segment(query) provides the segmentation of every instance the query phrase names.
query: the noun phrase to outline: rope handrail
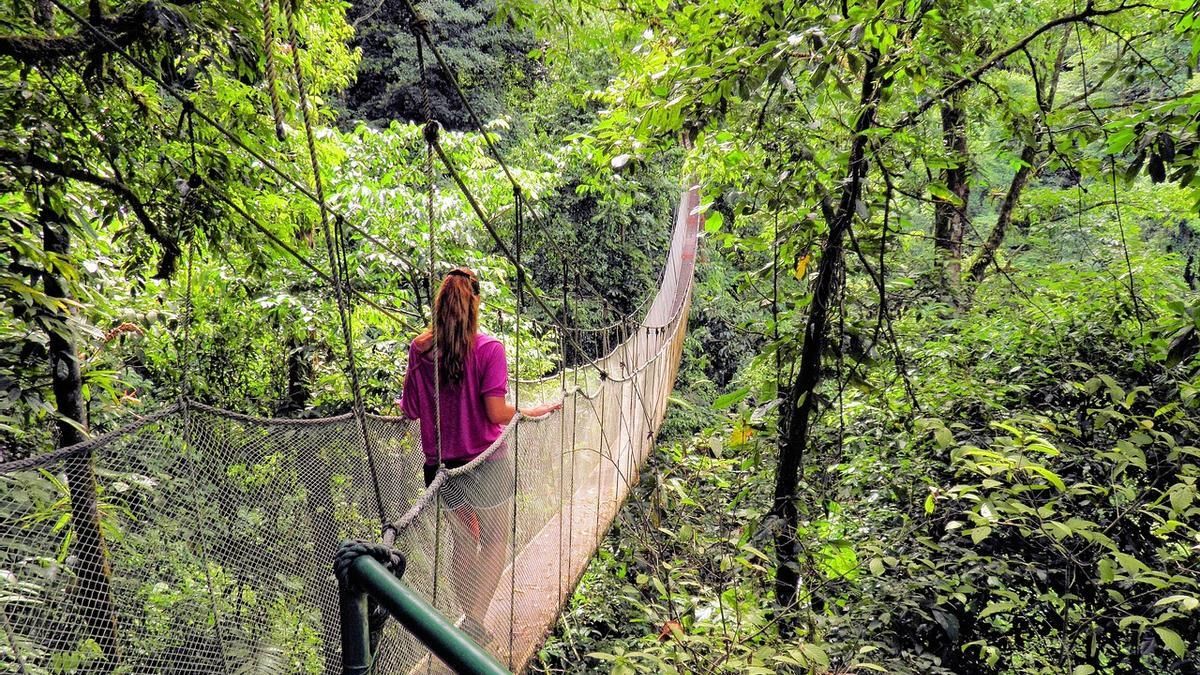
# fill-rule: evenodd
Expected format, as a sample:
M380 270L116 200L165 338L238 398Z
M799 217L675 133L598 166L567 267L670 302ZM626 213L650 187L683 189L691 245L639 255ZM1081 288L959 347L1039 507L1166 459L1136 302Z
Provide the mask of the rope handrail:
M146 415L118 428L75 444L58 448L49 452L25 458L0 463L0 475L46 466L104 446L120 438L131 434L144 427L169 417L180 409L178 403L171 403L158 410Z

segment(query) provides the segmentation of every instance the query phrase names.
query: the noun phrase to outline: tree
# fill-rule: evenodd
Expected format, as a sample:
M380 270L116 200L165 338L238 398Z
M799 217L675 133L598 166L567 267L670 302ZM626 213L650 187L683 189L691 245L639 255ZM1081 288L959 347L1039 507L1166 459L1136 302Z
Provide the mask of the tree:
M939 256L943 284L952 289L958 287L963 253L963 241L966 230L970 197L970 175L968 142L966 128L967 120L960 93L951 97L940 105L942 139L947 155L948 166L941 171L945 191L935 203L934 227L933 232L935 249Z

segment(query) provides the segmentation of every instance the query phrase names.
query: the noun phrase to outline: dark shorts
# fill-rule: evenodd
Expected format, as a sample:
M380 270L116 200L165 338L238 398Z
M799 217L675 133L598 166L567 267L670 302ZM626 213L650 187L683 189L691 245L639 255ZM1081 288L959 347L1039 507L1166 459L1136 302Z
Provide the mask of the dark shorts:
M482 462L472 470L460 475L449 477L440 488L440 496L449 509L456 509L466 506L477 508L492 508L506 503L512 498L514 491L514 479L512 460L506 456L501 458ZM427 488L432 482L439 468L435 465L424 465L424 482ZM470 460L450 460L445 462L446 469L455 469L466 465Z

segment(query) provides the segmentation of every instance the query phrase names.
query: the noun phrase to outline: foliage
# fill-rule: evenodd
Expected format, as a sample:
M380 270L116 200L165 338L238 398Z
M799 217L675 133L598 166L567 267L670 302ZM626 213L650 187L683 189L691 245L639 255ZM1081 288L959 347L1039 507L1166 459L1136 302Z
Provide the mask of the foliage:
M511 11L549 35L564 7L606 24L614 38L618 72L601 97L607 106L583 142L614 165L649 162L681 132L696 141L686 163L707 189L707 254L720 259L717 291L697 293L692 338L703 338L730 295L741 310L735 323L755 352L717 392L695 366L713 361L713 349L690 350L675 428L701 430L664 464L644 499L662 500L662 477L684 471L681 499L711 509L699 520L682 504L643 523L637 506L584 583L638 564L651 582L601 591L613 608L577 595L577 615L544 650L546 670L604 667L618 672L786 670L821 672L1192 672L1195 586L1190 447L1194 417L1193 247L1191 9L1181 5L1035 3L1018 7L943 3L632 3L607 11L583 5L514 3ZM713 563L713 549L695 544L696 532L723 542L750 530L765 558L760 569L717 574L708 584L686 576ZM793 400L815 406L815 425L795 446L789 437L787 392L814 336L828 336L815 358L826 379ZM961 276L945 273L932 244L936 211L948 206L965 214ZM697 618L729 594L769 616L746 630L724 616L712 628ZM763 443L801 448L796 494L768 494L781 469ZM794 605L783 603L769 580L789 568L802 580ZM964 152L934 115L954 108L966 115ZM734 453L749 473L720 464L697 469L691 453ZM946 184L946 171L965 167L971 190L963 200ZM724 520L725 503L750 504L737 524ZM778 519L780 499L795 502L796 522ZM827 323L811 323L815 302L832 307ZM994 260L968 274L996 236ZM708 495L701 486L724 481L730 492ZM798 551L777 548L781 529Z
M404 2L393 0L360 0L351 13L355 30L354 44L363 54L356 82L345 91L343 104L350 119L386 124L390 120L424 121L429 117L452 129L465 130L474 127L452 84L427 47L423 55L427 78L422 82L412 23ZM437 0L416 4L445 58L468 97L472 107L485 121L503 113L509 89L532 87L537 76L536 65L525 56L536 46L530 33L495 20L495 3L490 0Z
M1196 298L1197 9L1175 2L751 2L434 2L421 7L487 126L474 130L426 51L434 115L453 129L440 140L505 247L519 253L549 311L515 293L516 271L408 120L423 119L416 55L402 3L357 3L348 25L343 3L315 0L299 6L300 45L292 45L285 18L232 2L118 3L101 20L149 73L93 39L66 14L19 2L0 39L0 263L0 432L6 459L52 448L51 338L70 337L81 360L86 423L102 430L182 394L255 415L315 416L347 410L351 401L343 327L328 279L324 220L309 191L308 139L290 61L295 53L309 91L321 183L342 227L351 295L350 336L369 409L388 412L409 340L427 322L431 282L454 263L482 272L485 328L522 348L522 376L535 377L604 348L597 333L577 332L563 355L551 322L594 329L635 311L655 281L680 172L703 185L704 243L684 361L659 454L541 654L541 670L637 672L1188 673L1199 669L1196 406L1200 405L1200 304ZM240 582L165 545L160 558L132 561L162 571L164 582L116 589L144 600L148 653L169 649L167 616L204 626L206 584L231 598ZM295 672L320 670L312 619L286 606L253 608L269 618L229 646L263 668L296 653ZM102 531L113 542L156 536L142 519L155 494L129 475L97 492ZM303 489L271 463L231 462L212 491L281 487L280 505ZM39 477L36 524L69 531L73 515L59 475ZM512 190L491 150L502 149L533 208L518 238ZM52 666L65 672L99 658L99 647L84 640ZM5 604L37 601L40 588L5 588ZM237 518L214 511L222 536L238 537ZM50 246L58 232L70 235L66 251ZM169 465L152 480L170 486Z

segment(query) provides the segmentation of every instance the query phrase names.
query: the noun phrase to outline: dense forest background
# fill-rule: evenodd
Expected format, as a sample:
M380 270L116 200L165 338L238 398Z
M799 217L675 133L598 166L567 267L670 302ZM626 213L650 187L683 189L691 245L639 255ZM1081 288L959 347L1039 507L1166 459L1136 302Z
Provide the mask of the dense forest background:
M331 204L345 223L355 345L369 410L392 412L408 342L427 321L430 281L454 263L474 266L483 277L485 329L523 345L522 375L537 376L603 345L581 345L562 354L545 321L600 327L636 310L655 285L679 185L698 181L706 227L683 366L661 447L534 666L545 672L1194 673L1200 671L1200 503L1197 499L1200 314L1197 286L1200 6L1187 0L947 0L620 2L431 0L418 6L485 128L475 126L446 71L414 41L415 20L397 0L275 2L14 0L0 21L0 461L29 457L113 428L184 395L247 414L313 418L351 408L334 289L321 277L328 234L302 187L312 179L304 127L313 126L318 169ZM512 194L486 141L501 149L545 220L522 237L534 284L548 298L569 298L518 323L513 269L445 174L428 166L420 123L433 117L503 237L513 241Z

